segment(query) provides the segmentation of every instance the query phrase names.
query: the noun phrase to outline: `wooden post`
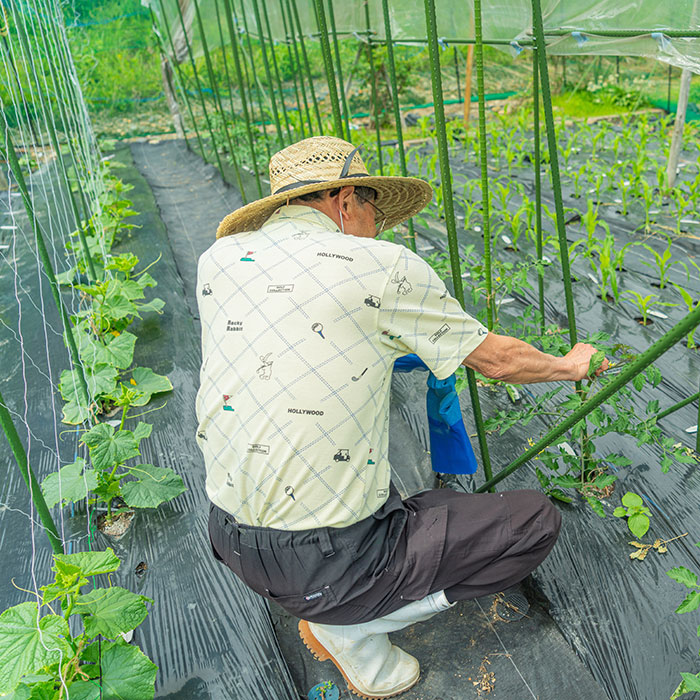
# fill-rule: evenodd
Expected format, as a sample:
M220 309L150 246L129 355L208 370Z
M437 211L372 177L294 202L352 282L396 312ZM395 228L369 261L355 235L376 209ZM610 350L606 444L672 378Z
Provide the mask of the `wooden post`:
M680 91L674 125L667 169L667 188L672 188L675 182L677 171L679 156L683 141L683 133L686 120L686 114L689 97L690 84L692 75L691 71L683 69L680 82Z
M466 62L464 96L464 121L465 127L468 127L470 115L472 75L474 52L474 44L469 44Z

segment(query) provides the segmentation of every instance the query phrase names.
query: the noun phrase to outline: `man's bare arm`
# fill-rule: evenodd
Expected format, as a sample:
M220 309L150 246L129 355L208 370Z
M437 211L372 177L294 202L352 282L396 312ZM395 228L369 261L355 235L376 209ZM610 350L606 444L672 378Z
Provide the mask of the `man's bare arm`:
M566 356L558 357L544 353L533 346L516 338L490 332L485 339L462 363L487 377L515 384L522 384L565 380L572 381L582 380L587 375L590 359L597 350L591 345L578 342ZM607 369L609 361L605 360L596 374Z

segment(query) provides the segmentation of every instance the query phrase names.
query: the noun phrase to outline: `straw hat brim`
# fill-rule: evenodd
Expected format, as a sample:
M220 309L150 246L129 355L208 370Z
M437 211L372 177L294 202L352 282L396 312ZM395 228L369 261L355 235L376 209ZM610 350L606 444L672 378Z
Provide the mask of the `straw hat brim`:
M236 210L224 218L219 225L216 235L217 239L237 233L258 230L279 207L304 194L352 185L370 187L378 193L374 203L385 213L387 220L382 230L387 230L419 213L431 201L433 194L432 187L426 182L417 178L393 176L372 176L354 177L350 176L340 179L305 185L252 202Z

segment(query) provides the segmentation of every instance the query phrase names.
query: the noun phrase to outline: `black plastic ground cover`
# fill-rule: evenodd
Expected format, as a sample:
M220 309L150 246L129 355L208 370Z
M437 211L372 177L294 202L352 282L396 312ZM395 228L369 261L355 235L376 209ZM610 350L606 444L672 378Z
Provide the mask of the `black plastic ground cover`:
M550 614L612 700L656 700L670 697L681 679L680 671L699 672L697 628L700 620L696 612L678 616L674 611L688 592L664 573L679 565L700 573L700 551L694 544L700 540L700 475L696 465L674 465L668 474L661 473L659 452L647 446L637 447L633 439L610 435L595 443L600 454L620 451L633 461L631 466L618 471L619 478L612 496L604 501L606 517L603 521L579 498L571 505L557 504L565 518L560 540L534 578L550 605ZM602 303L593 282L588 279L589 268L580 257L572 266L576 315L580 338L601 330L611 335L611 341L627 344L636 352L642 352L685 314L680 297L671 286L663 291L652 286L656 274L643 262L652 262L652 255L642 247L631 248L621 275L623 286L645 294L653 293L682 306L661 308L669 319L655 319L647 328L633 320L639 313L629 304ZM647 402L658 398L661 410L696 392L700 381L700 354L679 343L655 363L664 376L658 388L644 388L637 405L642 416ZM651 528L643 542L688 535L670 544L668 554L651 553L643 562L629 560L631 535L624 521L611 516L626 490L642 495L653 512ZM494 473L505 466L551 425L552 418L542 417L525 427L516 426L503 436L489 436ZM566 325L560 267L555 265L546 271L545 289L547 322ZM685 430L698 422L696 402L665 418L659 425L676 441L693 448L696 438ZM640 221L616 213L612 196L606 196L607 206L600 209L620 245L642 238L632 231ZM526 305L537 305L535 277L531 278L533 288L511 295L515 301L500 308L505 327L521 317ZM443 222L431 221L418 242L423 254L447 248ZM534 461L500 484L498 490L525 487L538 488ZM700 262L698 239L692 236L674 239L672 248L675 259ZM485 416L513 406L503 391L480 390ZM477 168L464 165L464 156L455 149L453 168L456 194L465 177L478 178ZM700 298L700 281L696 271L689 280L679 266L671 271L670 279L688 290L695 299ZM459 231L460 246L475 245L478 254L484 239L472 229ZM498 238L494 256L514 263L523 254L510 252ZM467 392L460 397L470 432L475 432ZM517 178L526 185L526 193L533 198L531 173L518 169ZM569 243L586 234L575 223L566 227ZM650 238L645 241L659 252L665 248L666 241ZM567 197L564 204L585 209L585 200ZM533 385L526 390L535 396L553 385ZM545 193L545 202L553 209L552 193Z
M185 288L149 186L133 166L129 148L121 148L115 157L126 165L118 174L135 188L129 194L139 215L129 221L140 225L115 248L134 252L145 264L162 257L151 271L159 283L156 294L167 302L162 316L149 316L132 327L138 336L136 361L170 377L175 388L173 393L157 397L148 408L166 405L146 417L154 424L153 435L144 450L144 461L172 468L184 478L188 491L159 509L139 512L126 536L118 542L98 534L92 548L114 547L123 564L111 581L156 600L146 621L136 630L135 641L159 666L155 697L171 700L257 700L261 698L292 700L298 697L280 652L264 602L244 586L211 556L206 531L208 501L204 489L204 467L195 440L196 423L194 405L200 366L199 332L186 301ZM7 404L15 411L19 434L26 438L25 419L32 432L28 443L31 462L40 478L58 467L53 450L60 453L62 465L73 461L77 442L73 431L53 422L56 414L60 417L60 397L49 381L49 368L55 388L61 369L69 366L47 283L40 286L27 217L19 216L23 228L15 249L4 250L0 265L0 342L3 370L0 387ZM49 581L50 553L43 534L29 523L29 497L8 448L0 449L0 599L3 608L31 598L14 586L30 590ZM181 201L209 233L226 208L195 208L211 184L193 173L192 190ZM60 523L71 551L88 549L86 515L64 510ZM22 306L19 322L13 261L16 257ZM61 212L42 212L43 220L60 221ZM26 355L20 354L16 328L20 327ZM54 255L60 270L62 251L58 245ZM41 290L45 300L45 313L39 302ZM19 200L12 201L13 210L19 210ZM44 315L49 326L45 335Z
M592 700L603 698L605 693L574 654L541 605L535 605L528 620L508 624L494 620L489 611L489 600L458 605L446 615L392 636L422 662L423 679L416 688L404 696L408 700L460 700L486 694L486 687L494 686L490 697L520 699L535 697L552 700L564 697ZM165 141L157 144L134 143L131 147L135 162L152 187L172 243L175 258L185 289L194 289L197 255L213 241L217 205L228 211L230 192L207 165L177 142ZM437 485L425 448L425 373L396 376L393 384L390 431L390 457L395 482L404 495ZM271 606L275 629L299 693L303 694L319 682L334 678L342 689L342 698L349 695L338 673L330 663L322 664L314 661L299 639L295 621L276 606ZM214 191L191 191L197 182ZM475 684L484 681L484 690L478 690ZM224 202L218 202L216 192L220 192Z

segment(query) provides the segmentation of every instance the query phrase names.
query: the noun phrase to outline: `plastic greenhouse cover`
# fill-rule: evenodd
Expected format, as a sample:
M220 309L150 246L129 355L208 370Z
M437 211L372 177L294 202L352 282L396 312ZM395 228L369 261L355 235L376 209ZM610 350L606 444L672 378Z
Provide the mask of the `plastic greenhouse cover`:
M542 8L545 31L565 30L564 35L548 36L548 52L557 55L606 55L648 57L700 74L700 38L670 38L663 31L700 31L700 3L696 0L678 0L663 3L656 0L542 0ZM532 32L532 8L530 0L494 0L483 7L483 35L485 40L513 42L506 50L517 56L524 48L517 42L530 40ZM274 42L284 41L289 32L285 27L281 9L289 0L229 0L238 18L238 31L245 31L241 8L251 34L257 35L255 3L260 7L264 37L268 36L262 9L265 5ZM436 0L438 35L444 39L443 46L449 45L451 39L473 38L473 0L454 2ZM423 3L389 1L392 37L397 41L427 37ZM343 34L355 34L358 40L364 40L368 28L365 12L365 0L332 0L337 31ZM225 5L223 0L199 0L198 4L208 46L212 48L228 44L229 37L223 13ZM318 31L313 0L297 0L298 14L305 38L309 39ZM202 54L201 34L194 14L192 0L180 0L195 55ZM382 0L367 0L369 4L369 28L379 40L385 39ZM181 35L181 25L175 0L163 0L165 16L177 45L177 34ZM600 37L588 32L646 30L647 34L635 37ZM161 21L160 0L141 0L151 6ZM180 60L185 56L181 45L176 49ZM218 33L217 7L223 31Z

